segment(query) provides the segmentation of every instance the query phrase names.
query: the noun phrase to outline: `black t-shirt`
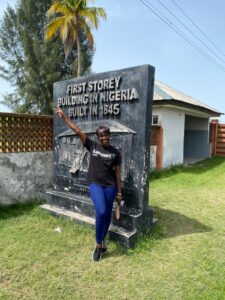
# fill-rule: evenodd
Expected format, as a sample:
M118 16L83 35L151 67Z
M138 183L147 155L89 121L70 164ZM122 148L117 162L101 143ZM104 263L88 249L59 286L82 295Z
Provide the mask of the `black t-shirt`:
M104 146L100 144L93 141L87 137L84 145L90 152L90 162L88 172L88 183L97 183L106 186L116 186L116 178L114 170L114 167L121 164L121 157L120 153L117 149L110 145L108 146Z

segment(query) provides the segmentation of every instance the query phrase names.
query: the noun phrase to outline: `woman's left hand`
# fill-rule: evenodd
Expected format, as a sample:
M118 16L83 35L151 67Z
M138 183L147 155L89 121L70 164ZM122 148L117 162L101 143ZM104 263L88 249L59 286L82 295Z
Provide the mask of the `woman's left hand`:
M117 206L116 204L115 213L116 219L119 220L120 218L120 207L122 199L122 197L121 193L117 193L116 200Z
M121 205L122 199L122 194L121 193L117 193L116 197L116 201L119 206Z

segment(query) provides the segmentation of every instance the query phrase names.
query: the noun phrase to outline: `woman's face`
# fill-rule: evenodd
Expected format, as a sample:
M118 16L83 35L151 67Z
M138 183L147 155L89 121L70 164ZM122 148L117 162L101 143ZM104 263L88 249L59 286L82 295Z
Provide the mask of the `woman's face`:
M108 132L104 131L99 131L98 136L98 138L100 142L103 146L109 146L110 142L110 134Z

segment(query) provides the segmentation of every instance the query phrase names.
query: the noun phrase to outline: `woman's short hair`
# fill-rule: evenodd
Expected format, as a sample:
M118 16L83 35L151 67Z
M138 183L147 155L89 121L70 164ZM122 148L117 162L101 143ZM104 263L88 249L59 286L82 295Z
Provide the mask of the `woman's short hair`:
M96 134L98 137L100 132L109 134L110 136L110 128L109 127L104 125L101 125L97 128L96 133Z

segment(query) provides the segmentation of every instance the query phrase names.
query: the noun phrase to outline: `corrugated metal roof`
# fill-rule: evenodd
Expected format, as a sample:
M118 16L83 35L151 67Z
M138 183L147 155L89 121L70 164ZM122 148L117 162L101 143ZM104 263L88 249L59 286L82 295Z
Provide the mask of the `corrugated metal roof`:
M196 106L201 107L205 109L209 110L218 114L222 114L222 113L211 107L198 100L195 99L175 89L161 82L157 81L155 81L154 90L154 94L153 99L154 101L165 100L175 100L179 101Z

